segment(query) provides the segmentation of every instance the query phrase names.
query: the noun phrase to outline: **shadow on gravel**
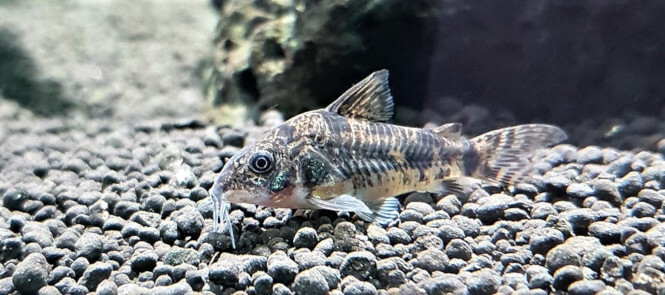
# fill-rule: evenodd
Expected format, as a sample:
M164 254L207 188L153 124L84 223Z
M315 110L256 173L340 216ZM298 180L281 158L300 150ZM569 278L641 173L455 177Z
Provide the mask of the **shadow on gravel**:
M61 85L55 81L43 80L38 79L38 69L34 62L25 52L22 48L17 36L5 28L0 28L0 92L6 98L15 101L21 106L30 110L37 115L48 116L52 116L65 114L74 107L73 103L63 96Z

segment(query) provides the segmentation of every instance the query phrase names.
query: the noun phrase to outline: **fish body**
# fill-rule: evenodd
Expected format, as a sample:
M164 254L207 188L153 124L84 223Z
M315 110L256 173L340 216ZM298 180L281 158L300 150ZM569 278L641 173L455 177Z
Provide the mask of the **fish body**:
M405 127L386 123L393 113L393 102L388 85L388 71L382 70L372 74L348 90L328 107L301 114L266 132L256 144L246 147L231 158L222 170L211 189L211 195L215 208L215 223L222 222L218 209L224 202L247 203L271 207L317 209L354 212L367 221L386 224L396 219L400 205L395 196L415 191L438 193L449 192L460 194L465 192L465 179L476 178L510 185L528 178L531 172L528 158L535 150L563 141L567 135L556 126L541 124L518 125L497 130L469 139L461 136L461 124L452 123L431 129Z

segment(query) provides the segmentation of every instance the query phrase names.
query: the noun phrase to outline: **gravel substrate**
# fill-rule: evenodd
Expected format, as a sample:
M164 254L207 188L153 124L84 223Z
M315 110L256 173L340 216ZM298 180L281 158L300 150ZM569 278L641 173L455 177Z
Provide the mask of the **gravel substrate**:
M212 233L212 209L205 206L208 190L225 159L262 131L252 125L241 130L212 126L196 119L176 121L164 120L137 123L46 119L4 114L2 118L0 153L0 285L0 293L79 294L180 294L188 292L231 294L349 294L423 293L488 294L543 294L564 291L574 294L665 293L665 162L663 155L650 152L635 153L593 146L579 148L565 144L537 153L535 163L540 175L528 184L520 184L509 194L490 184L464 198L416 193L402 198L401 224L386 229L359 220L355 215L321 211L274 209L242 204L234 205L229 216L234 223L237 248L232 250L228 234ZM279 116L271 117L271 125L280 122Z

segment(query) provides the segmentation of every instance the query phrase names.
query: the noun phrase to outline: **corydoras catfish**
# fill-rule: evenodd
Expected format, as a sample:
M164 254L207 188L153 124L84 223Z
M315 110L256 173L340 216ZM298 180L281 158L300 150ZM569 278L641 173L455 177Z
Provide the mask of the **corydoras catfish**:
M386 123L393 115L393 101L388 84L388 71L382 70L373 73L352 87L326 108L303 113L266 132L258 142L239 151L226 163L211 189L216 230L227 209L226 202L247 203L271 207L318 209L355 212L363 220L386 225L397 218L400 206L397 196L414 191L440 194L446 192L461 193L465 191L465 179L474 178L509 185L525 180L531 173L529 158L535 150L558 143L566 139L566 134L556 126L541 124L526 124L496 130L468 139L461 135L461 123L450 123L431 129L411 128Z

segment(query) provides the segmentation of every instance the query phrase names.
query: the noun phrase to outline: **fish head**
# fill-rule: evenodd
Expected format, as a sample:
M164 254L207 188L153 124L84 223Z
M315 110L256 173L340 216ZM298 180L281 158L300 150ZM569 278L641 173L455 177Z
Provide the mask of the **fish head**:
M288 158L286 148L282 145L266 142L246 147L229 159L218 176L210 191L214 198L222 198L233 203L245 203L275 207L280 207L279 201L292 195L297 183L293 161Z

